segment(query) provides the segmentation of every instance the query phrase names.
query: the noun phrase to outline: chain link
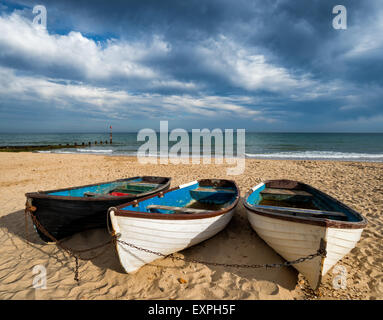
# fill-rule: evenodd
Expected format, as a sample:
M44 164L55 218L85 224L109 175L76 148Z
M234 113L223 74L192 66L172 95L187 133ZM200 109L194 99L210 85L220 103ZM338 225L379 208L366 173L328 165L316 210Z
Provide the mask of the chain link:
M316 253L294 260L290 261L286 261L282 263L264 264L234 264L211 262L203 261L195 259L183 258L173 255L175 254L166 255L162 253L139 247L133 244L125 242L125 241L117 239L117 242L121 243L137 250L156 255L164 258L168 257L176 260L188 262L204 264L206 265L219 266L237 268L276 268L285 267L293 265L307 261L319 256L326 257L326 250L322 248L318 249Z
M116 242L116 237L112 237L112 239L102 244L95 246L91 248L83 249L74 249L64 245L61 240L58 240L49 233L41 224L31 210L31 207L27 201L25 211L26 237L28 241L28 220L27 218L29 214L36 228L52 241L60 248L66 252L75 259L75 271L74 269L75 274L74 279L79 286L79 263L78 259L86 260L87 261L92 260L104 254L106 250L108 245ZM106 248L99 253L89 258L80 257L79 253L83 253L98 249L105 247Z
M253 264L234 264L222 263L203 261L195 259L183 258L176 256L173 254L168 255L148 249L142 248L130 243L118 239L116 235L111 235L112 239L107 242L91 248L78 250L63 245L62 242L54 238L40 223L30 209L28 202L25 211L26 233L27 231L27 215L30 215L35 225L43 234L56 243L56 245L68 253L75 258L75 274L74 278L79 285L79 264L78 259L87 260L91 260L103 254L105 250L96 255L91 258L84 258L79 256L78 253L82 253L101 248L113 243L113 244L120 243L140 251L156 255L160 257L171 258L174 260L197 263L214 266L219 266L235 268L278 268L291 266L300 263L311 260L319 256L326 257L326 250L321 246L316 253L294 260L281 263Z

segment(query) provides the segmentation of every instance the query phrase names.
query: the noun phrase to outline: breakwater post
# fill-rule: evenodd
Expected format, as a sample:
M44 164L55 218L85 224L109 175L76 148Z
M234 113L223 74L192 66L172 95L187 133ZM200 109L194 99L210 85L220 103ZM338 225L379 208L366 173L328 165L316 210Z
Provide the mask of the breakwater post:
M93 142L89 141L87 142L81 142L81 144L77 142L74 142L70 144L68 143L60 143L56 145L20 145L16 146L8 145L0 146L0 152L29 152L45 150L52 150L66 148L80 148L91 147ZM109 141L105 140L105 141L101 140L99 141L94 141L94 145L107 145ZM110 139L109 144L112 144L112 126L110 126Z

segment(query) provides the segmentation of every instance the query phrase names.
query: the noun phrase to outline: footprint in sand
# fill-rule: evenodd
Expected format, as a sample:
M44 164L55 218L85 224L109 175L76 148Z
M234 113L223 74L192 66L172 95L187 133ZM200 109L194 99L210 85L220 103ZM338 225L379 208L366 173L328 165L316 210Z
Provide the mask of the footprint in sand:
M277 295L279 292L279 287L274 283L266 281L261 281L259 284L259 289L261 293L268 295Z
M217 299L223 299L229 296L228 292L222 288L220 287L216 287L213 289L213 293Z

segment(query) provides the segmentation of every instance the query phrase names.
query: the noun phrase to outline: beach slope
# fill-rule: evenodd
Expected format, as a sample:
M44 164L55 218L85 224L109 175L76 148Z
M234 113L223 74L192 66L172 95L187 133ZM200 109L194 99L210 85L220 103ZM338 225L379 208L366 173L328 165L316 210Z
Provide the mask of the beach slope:
M87 155L22 153L0 153L0 189L2 196L0 200L0 299L255 299L383 299L383 236L383 163L275 160L263 160L247 159L245 172L237 176L226 176L227 165L193 165L189 164L173 165L140 165L134 157L112 157ZM143 267L134 274L124 274L114 247L110 246L83 255L87 260L80 260L79 286L74 279L75 260L58 249L56 245L42 243L29 221L27 230L24 218L25 193L101 182L140 175L172 176L172 187L202 178L219 178L235 180L240 188L242 198L252 186L269 179L289 179L301 181L322 190L363 214L369 223L356 247L337 264L346 269L346 289L334 289L333 282L337 275L331 270L325 277L319 291L314 294L308 287L304 278L292 267L273 269L246 269L226 268L173 260L169 258L161 259ZM250 264L279 263L285 261L262 241L250 227L241 201L233 218L228 227L213 238L175 255L180 257L222 263ZM66 244L77 249L87 248L109 240L107 231L98 229L80 233L67 240ZM41 275L41 270L46 270L46 289L35 289L37 276Z

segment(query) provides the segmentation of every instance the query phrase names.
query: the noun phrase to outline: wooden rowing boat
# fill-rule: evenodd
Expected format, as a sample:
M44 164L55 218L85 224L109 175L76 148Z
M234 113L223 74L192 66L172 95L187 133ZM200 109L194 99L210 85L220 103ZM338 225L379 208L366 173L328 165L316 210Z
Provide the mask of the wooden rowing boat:
M99 228L106 228L107 210L111 207L153 194L158 192L167 190L170 185L171 178L148 176L135 177L107 182L70 188L46 191L42 191L26 194L27 200L27 209L32 212L45 230L53 237L58 240L88 229ZM35 227L42 240L49 243L53 240Z
M316 253L321 246L327 251L326 258L319 256L293 266L304 275L313 289L317 289L321 282L322 277L341 259L355 247L361 236L362 231L367 226L367 221L362 215L330 196L304 183L288 180L272 180L260 184L254 187L245 195L245 206L247 210L248 219L252 227L262 239L280 255L287 260L293 260Z
M113 230L111 233L117 235L119 240L116 244L117 250L121 264L127 273L134 272L144 265L158 259L159 255L143 250L144 249L164 255L168 255L197 244L212 237L225 228L231 219L239 200L240 193L234 181L226 180L211 180L207 179L192 182L173 189L113 208L108 209ZM124 242L136 246L142 250L124 244Z

